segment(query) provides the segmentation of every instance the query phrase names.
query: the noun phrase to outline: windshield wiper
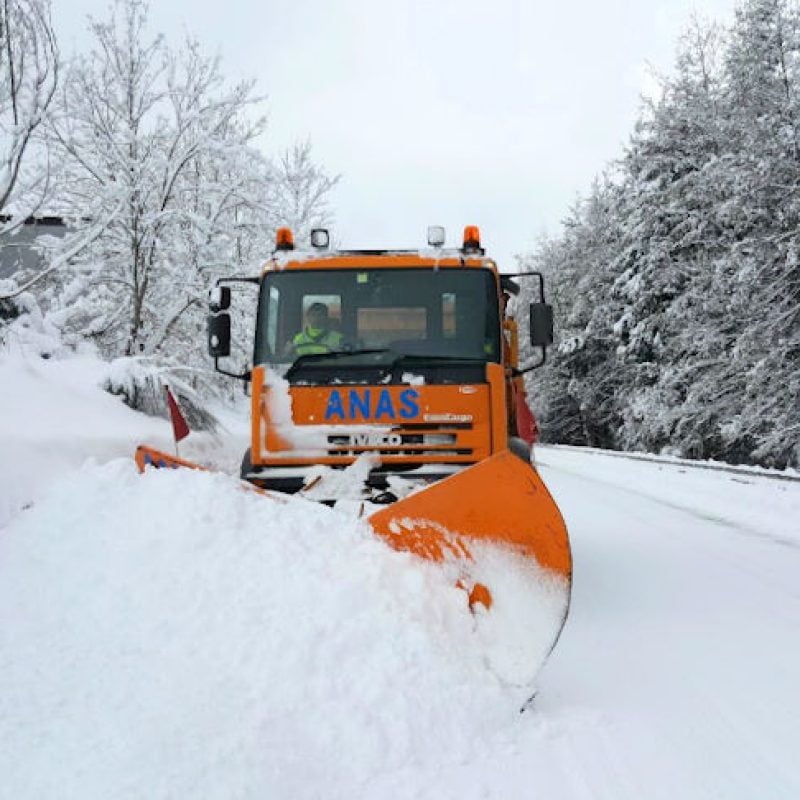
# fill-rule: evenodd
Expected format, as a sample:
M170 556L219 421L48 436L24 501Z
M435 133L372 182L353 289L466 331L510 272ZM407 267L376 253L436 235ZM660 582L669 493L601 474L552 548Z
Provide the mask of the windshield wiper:
M393 366L407 361L416 362L434 361L441 362L467 362L474 363L487 361L486 357L479 357L459 355L426 354L398 354L398 356L392 363Z
M336 360L345 356L376 354L391 353L397 352L389 348L364 348L362 349L340 350L318 353L311 353L302 355L297 357L286 372L285 377L288 378L304 366L328 359Z
M401 353L391 348L365 348L363 349L339 350L322 353L314 353L298 356L284 375L287 379L294 375L304 367L330 360L338 360L345 357L375 354L393 354L393 358L379 364L371 365L392 368L407 363L423 364L427 362L466 363L484 363L487 358L461 355L427 354L413 354Z

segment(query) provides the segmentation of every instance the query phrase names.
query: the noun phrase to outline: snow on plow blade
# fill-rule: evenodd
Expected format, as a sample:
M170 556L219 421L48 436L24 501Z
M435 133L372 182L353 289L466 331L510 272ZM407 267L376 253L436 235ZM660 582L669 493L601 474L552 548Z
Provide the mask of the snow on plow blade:
M522 683L532 680L556 643L567 616L571 590L572 561L567 531L559 509L535 469L508 451L504 451L372 514L368 520L374 531L396 549L412 552L426 559L453 564L455 580L468 594L470 605L480 620L497 617L491 636L505 650L504 664L495 664L507 680ZM498 647L491 649L497 658ZM480 606L490 611L485 615Z

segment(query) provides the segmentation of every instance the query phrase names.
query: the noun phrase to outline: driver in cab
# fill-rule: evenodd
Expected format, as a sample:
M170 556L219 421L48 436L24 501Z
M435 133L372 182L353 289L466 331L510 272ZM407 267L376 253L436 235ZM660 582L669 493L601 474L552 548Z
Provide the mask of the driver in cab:
M308 307L306 314L306 323L302 330L295 335L287 347L288 354L298 357L303 355L327 353L341 349L343 338L341 333L332 329L327 306L320 302L316 302Z

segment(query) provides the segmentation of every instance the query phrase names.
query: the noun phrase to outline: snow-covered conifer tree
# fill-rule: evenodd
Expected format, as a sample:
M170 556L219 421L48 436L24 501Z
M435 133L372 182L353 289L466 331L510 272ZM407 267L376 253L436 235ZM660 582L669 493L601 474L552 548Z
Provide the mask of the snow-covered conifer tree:
M646 102L630 143L611 180L579 204L560 237L542 246L529 260L549 272L551 290L565 338L535 383L543 400L544 438L677 453L684 455L783 466L800 464L800 222L798 136L800 73L800 14L795 0L749 0L741 6L727 37L718 27L693 20L681 42L675 73L663 79L662 96Z

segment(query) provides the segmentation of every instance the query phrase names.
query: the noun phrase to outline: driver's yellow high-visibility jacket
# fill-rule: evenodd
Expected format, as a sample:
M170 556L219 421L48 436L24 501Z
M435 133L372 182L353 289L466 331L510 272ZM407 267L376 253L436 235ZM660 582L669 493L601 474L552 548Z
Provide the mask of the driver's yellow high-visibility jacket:
M342 334L336 331L310 328L306 326L292 339L292 348L294 353L299 356L303 355L325 353L340 349L342 341Z

